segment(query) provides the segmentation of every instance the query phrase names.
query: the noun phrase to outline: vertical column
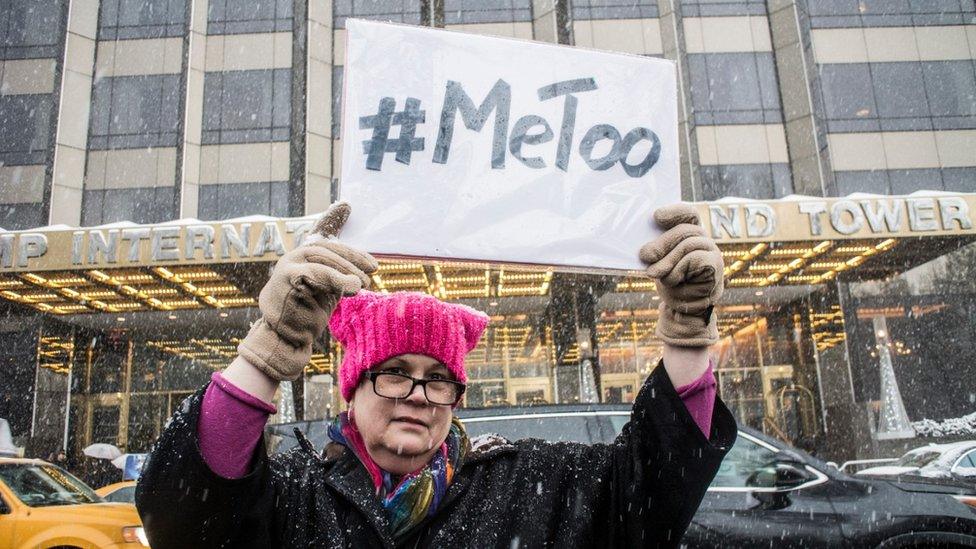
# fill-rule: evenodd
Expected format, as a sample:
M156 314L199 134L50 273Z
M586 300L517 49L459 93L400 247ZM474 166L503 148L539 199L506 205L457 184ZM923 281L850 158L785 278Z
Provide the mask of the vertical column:
M307 44L305 106L305 164L304 168L305 188L305 215L324 211L331 202L332 150L332 117L340 114L332 112L333 74L333 23L332 2L308 2L307 19Z
M187 55L184 121L184 132L182 146L183 154L180 187L180 218L197 218L199 209L199 192L201 168L202 121L203 115L205 65L207 46L207 24L208 0L192 0L190 7L190 21L185 45Z
M663 57L676 62L678 79L678 106L680 175L683 200L690 201L701 200L703 195L700 180L697 176L698 172L698 153L694 119L692 113L690 94L690 73L683 45L685 41L680 8L675 0L659 0L658 4Z
M51 185L49 224L79 225L81 218L81 208L85 170L96 36L99 5L99 0L72 0L69 8L62 71Z
M821 196L831 195L831 172L824 129L817 121L815 103L818 99L814 91L815 87L816 71L809 30L806 26L802 5L794 0L768 0L769 23L775 60L779 79L779 88L783 111L787 144L795 192L802 195Z
M568 6L568 0L532 0L532 20L533 36L535 40L539 41L564 44L573 44L572 27L569 23Z

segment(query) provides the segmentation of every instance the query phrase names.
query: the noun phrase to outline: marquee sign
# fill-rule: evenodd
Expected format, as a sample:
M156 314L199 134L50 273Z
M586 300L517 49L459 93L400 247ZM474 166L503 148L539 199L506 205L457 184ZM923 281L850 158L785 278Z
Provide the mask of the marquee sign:
M300 243L314 224L315 216L297 218L256 220L252 218L205 223L196 222L48 230L44 229L0 232L0 273L91 268L180 265L273 261ZM757 201L722 201L696 204L707 230L720 244L899 238L935 236L976 236L972 218L976 209L976 194L945 194L875 197L809 198Z

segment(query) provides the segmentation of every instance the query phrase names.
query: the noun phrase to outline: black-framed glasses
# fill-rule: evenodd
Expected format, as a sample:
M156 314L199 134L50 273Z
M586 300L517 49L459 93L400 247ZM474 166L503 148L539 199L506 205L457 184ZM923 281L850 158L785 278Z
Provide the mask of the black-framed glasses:
M435 405L456 405L461 399L466 388L465 384L444 379L438 379L414 378L405 374L390 372L367 372L366 377L371 381L375 394L384 398L397 399L403 399L409 396L417 385L421 386L428 402Z

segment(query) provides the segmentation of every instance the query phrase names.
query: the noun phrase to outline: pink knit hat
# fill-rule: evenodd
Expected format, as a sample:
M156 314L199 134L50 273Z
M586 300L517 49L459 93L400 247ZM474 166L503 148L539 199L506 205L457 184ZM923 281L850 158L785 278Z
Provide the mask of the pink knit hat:
M339 385L342 396L347 402L351 400L364 372L390 358L404 354L422 354L436 359L443 363L459 382L466 382L467 378L464 366L464 358L477 344L490 319L486 314L463 305L445 303L429 295L416 292L399 292L384 294L362 290L356 296L342 298L333 312L329 324L331 334L344 346L344 355L339 372Z

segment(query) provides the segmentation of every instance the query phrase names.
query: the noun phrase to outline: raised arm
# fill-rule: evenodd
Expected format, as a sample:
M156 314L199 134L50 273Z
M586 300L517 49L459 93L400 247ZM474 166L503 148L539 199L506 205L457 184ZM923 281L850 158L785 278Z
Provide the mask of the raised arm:
M655 279L657 292L661 297L656 333L664 343L665 368L674 386L681 387L698 379L708 368L708 346L718 342L717 322L714 307L723 293L724 264L720 250L701 225L696 209L689 204L678 204L656 210L653 219L666 232L640 249L640 259L648 265L647 274Z
M228 369L182 405L169 422L150 455L137 488L136 503L153 547L232 546L244 539L272 545L274 492L267 458L258 447L267 415L274 410L270 402L280 381L298 379L310 357L313 342L324 331L330 315L341 296L354 294L369 283L368 273L375 271L378 263L370 256L333 240L349 215L349 205L341 203L334 205L318 223L311 238L279 259L258 300L262 315L238 347L239 355Z
M702 228L694 208L689 205L680 204L655 211L654 219L666 232L640 250L641 259L648 264L648 275L654 278L661 301L656 333L664 343L663 367L657 368L646 381L635 401L630 421L612 446L612 488L609 523L622 525L617 541L626 546L677 546L726 453L736 438L736 423L723 403L714 396L714 380L702 378L709 370L708 346L717 342L718 334L714 307L723 292L723 263L720 251ZM694 395L679 394L678 387ZM697 407L690 402L696 398L700 401Z

